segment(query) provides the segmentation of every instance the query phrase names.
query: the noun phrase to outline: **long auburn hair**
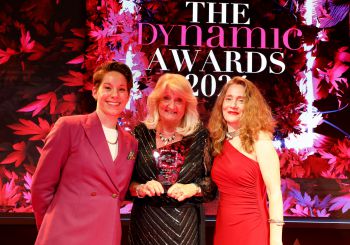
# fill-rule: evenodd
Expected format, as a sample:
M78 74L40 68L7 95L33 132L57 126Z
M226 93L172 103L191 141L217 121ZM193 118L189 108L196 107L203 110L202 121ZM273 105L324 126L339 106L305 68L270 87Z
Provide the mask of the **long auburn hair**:
M239 76L235 76L225 84L217 98L210 117L208 127L213 145L213 156L217 155L221 153L227 130L227 124L223 116L222 106L228 89L231 85L235 84L242 85L245 89L245 98L243 114L240 120L240 133L239 135L243 149L250 154L254 149L254 143L257 139L260 131L269 132L271 136L274 131L275 123L272 116L271 110L258 88L249 80Z

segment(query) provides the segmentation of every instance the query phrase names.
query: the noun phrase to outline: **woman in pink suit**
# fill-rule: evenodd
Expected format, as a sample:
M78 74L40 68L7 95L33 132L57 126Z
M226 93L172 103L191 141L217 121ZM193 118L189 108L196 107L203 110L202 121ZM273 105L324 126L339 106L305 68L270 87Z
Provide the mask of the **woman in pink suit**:
M92 93L97 102L96 111L90 114L63 117L58 120L48 136L34 176L31 189L32 193L32 203L37 225L39 230L36 244L63 245L97 245L121 244L120 206L126 194L133 169L137 148L137 141L128 133L123 131L117 124L119 115L123 110L129 98L130 90L132 86L132 74L129 68L124 64L116 62L108 62L98 67L95 71L93 78L94 85Z

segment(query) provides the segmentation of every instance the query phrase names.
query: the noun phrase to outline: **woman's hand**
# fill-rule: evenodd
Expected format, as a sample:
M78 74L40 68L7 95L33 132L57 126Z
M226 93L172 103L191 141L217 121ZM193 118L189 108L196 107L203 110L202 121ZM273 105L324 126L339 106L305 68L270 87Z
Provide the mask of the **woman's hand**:
M146 196L146 195L150 197L157 196L155 195L159 196L164 193L164 189L161 183L155 180L150 180L152 181L148 181L144 184L140 184L140 185L136 187L136 192L138 196L139 197L141 198Z
M198 194L199 192L200 194L200 187L194 183L188 184L175 183L175 184L170 187L167 193L168 196L173 198L181 202L187 198L189 198Z

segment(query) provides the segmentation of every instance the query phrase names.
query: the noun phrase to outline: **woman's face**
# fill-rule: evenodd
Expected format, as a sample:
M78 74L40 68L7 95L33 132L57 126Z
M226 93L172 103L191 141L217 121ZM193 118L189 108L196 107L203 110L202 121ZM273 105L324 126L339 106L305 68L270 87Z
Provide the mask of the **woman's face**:
M129 97L127 86L127 81L125 77L120 72L112 71L105 74L99 87L93 87L93 96L97 101L97 106L96 111L100 112L102 115L109 116L118 117L124 109L128 101Z
M174 125L179 125L185 113L186 108L186 104L185 100L181 95L181 94L173 91L168 88L166 88L162 96L160 97L158 107L160 119L163 123Z
M229 86L229 87L224 98L223 104L222 107L223 116L229 128L230 127L236 129L239 127L239 123L241 118L244 111L245 97L245 88L241 85L237 84L233 84Z

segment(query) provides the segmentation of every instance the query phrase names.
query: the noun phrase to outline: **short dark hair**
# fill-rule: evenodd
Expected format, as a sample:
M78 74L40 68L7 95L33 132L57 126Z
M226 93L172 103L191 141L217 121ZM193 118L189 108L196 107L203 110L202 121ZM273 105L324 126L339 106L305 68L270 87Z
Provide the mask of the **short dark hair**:
M98 88L100 85L106 73L113 71L119 72L120 73L126 78L127 82L127 88L130 95L130 91L133 86L133 82L132 73L129 67L123 63L122 63L115 61L109 61L104 63L103 63L97 67L94 71L93 78L93 83L94 87Z

